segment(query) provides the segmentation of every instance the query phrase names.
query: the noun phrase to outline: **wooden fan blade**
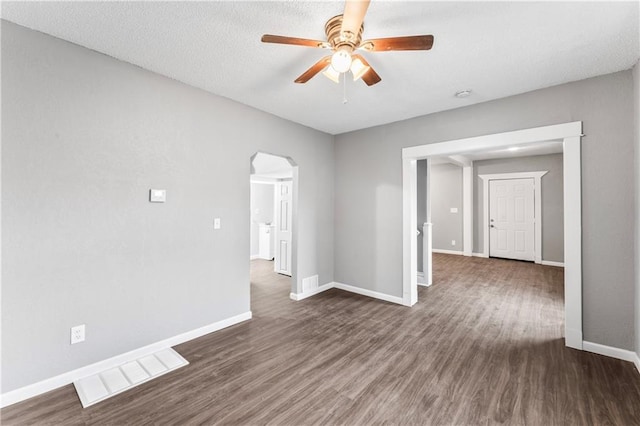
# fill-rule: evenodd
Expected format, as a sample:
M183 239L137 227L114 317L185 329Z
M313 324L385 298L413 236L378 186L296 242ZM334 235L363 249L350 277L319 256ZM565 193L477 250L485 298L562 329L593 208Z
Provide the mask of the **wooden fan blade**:
M370 69L361 77L364 82L369 86L375 85L381 81L381 78L362 55L357 54L353 55L353 59L359 59L366 66Z
M301 75L295 80L295 83L305 83L328 66L331 60L331 56L325 56L317 62Z
M355 39L359 32L361 27L370 2L370 0L346 0L341 29L341 34L351 35Z
M361 43L360 47L368 51L391 51L414 50L429 50L433 47L434 37L431 35L420 35L416 36L411 36L397 37L374 39L366 40Z
M275 35L266 34L262 36L261 41L267 43L273 43L293 45L309 47L320 48L329 48L331 47L329 43L323 41L307 39L291 37Z

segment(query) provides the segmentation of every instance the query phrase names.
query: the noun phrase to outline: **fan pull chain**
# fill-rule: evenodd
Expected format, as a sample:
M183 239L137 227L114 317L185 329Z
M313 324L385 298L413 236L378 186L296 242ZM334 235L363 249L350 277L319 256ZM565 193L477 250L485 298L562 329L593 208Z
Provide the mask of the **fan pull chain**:
M343 104L345 104L348 102L346 94L346 89L347 73L344 73L342 74L343 78Z

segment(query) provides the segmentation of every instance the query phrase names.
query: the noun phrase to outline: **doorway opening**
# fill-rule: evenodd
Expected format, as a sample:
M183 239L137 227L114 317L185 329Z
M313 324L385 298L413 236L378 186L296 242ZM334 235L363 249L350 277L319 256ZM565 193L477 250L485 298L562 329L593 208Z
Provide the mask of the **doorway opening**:
M563 205L564 211L563 228L564 261L565 345L582 350L582 279L581 248L581 177L580 144L582 133L582 122L569 123L437 143L403 149L403 303L408 306L415 304L418 298L417 281L417 162L426 158L429 169L432 158L447 156L455 161L459 161L463 169L463 181L473 181L472 169L465 161L463 153L473 151L508 149L520 149L554 141L561 143L563 148ZM464 214L463 254L471 256L474 246L471 215ZM431 279L431 254L433 250L429 247L424 254L424 280L428 283ZM464 192L463 199L471 205L473 197L469 190ZM427 207L430 202L430 195L427 191ZM488 248L483 257L489 257ZM427 216L429 223L431 219L430 212Z
M252 306L257 296L263 298L276 297L289 298L289 294L295 289L297 267L297 205L298 167L292 158L258 151L250 159L250 272Z

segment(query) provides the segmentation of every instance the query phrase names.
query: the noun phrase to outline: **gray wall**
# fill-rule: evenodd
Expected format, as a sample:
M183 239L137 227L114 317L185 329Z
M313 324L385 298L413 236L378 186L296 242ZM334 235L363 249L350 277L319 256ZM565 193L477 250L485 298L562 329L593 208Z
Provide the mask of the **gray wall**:
M251 224L251 233L250 254L253 256L258 255L259 249L258 239L259 233L259 223L272 223L274 219L274 184L260 183L254 183L252 182L250 186L251 193L250 198Z
M635 145L635 215L636 219L635 228L635 323L635 348L636 352L640 357L640 61L633 67L634 97Z
M402 185L401 148L410 146L582 120L586 136L582 138L583 322L585 340L626 349L634 347L634 237L630 230L634 229L634 149L632 73L630 70L535 91L497 100L340 135L336 136L335 215L335 281L402 297Z
M431 175L431 189L432 193L431 204L431 211L433 227L433 236L432 243L434 249L461 251L463 250L463 193L462 168L451 164L439 164L432 166ZM453 207L459 208L457 213L451 213L449 209ZM452 240L456 242L455 246L450 245Z
M333 137L191 87L84 48L2 21L2 364L2 391L6 392L250 310L249 267L249 181L250 157L258 150L292 157L299 166L299 280L318 273L320 284L333 281L333 206L334 146ZM87 341L73 346L69 344L70 327L86 323ZM149 204L148 189L161 187L168 191L166 204ZM213 217L221 217L222 229L213 231Z
M563 154L558 154L547 155L474 161L474 252L483 253L484 236L483 229L488 220L484 217L483 195L483 181L477 175L488 174L539 171L549 171L541 178L542 194L542 259L547 261L564 262L564 231L563 222L564 218L563 199Z

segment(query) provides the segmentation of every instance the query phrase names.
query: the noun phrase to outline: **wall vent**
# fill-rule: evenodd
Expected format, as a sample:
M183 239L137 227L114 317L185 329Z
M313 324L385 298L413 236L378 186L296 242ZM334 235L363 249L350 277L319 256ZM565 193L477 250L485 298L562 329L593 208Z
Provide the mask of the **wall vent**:
M302 284L302 289L303 293L309 292L318 289L318 275L313 275L315 276L308 277L303 279Z

